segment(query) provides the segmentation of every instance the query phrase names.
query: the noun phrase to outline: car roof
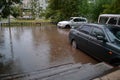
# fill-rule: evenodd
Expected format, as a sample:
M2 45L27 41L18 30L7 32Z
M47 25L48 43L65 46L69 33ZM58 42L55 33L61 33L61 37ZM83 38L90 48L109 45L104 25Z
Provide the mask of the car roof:
M101 29L106 28L110 28L108 29L113 28L120 28L120 27L114 26L108 24L104 24L92 23L86 23L85 25L95 26L101 28Z
M99 16L106 17L120 17L120 14L102 14Z
M95 26L100 27L104 27L106 25L102 24L92 23L86 23L85 25Z
M78 18L87 19L83 17L69 17L75 19L73 18Z

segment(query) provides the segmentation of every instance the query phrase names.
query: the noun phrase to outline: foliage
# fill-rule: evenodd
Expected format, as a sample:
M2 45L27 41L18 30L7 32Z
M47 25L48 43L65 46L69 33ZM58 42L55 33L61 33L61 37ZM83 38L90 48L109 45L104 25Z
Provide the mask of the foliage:
M60 1L56 0L49 0L49 5L46 11L46 18L50 18L54 21L58 21L62 20L67 19L72 16L82 16L96 20L97 19L99 14L103 12L104 8L103 9L102 5L110 3L109 0L96 0L96 2L94 3L88 3L88 0L58 0Z
M102 12L104 13L108 13L112 14L110 13L115 14L120 14L120 0L114 0L113 3L105 5L104 6L106 9Z
M42 6L41 8L40 4L38 0L30 0L31 11L33 18L36 18L41 16L42 10Z
M92 14L91 12L92 16L90 17L93 19L91 20L97 21L98 17L102 12L103 14L103 12L105 8L105 7L102 6L106 5L111 4L113 0L96 0L92 7L92 12L91 10Z
M81 16L87 16L89 13L89 7L90 9L88 2L87 1L89 0L81 0L81 2L79 4L79 11Z
M45 16L46 18L50 18L54 21L60 21L61 20L70 18L72 16L79 16L79 9L78 5L80 0L49 0L49 4L47 9L46 12Z
M30 0L31 12L33 17L35 18L36 13L37 3L35 0Z
M15 18L20 15L21 9L19 5L17 6L12 6L11 9L11 15L14 15Z
M19 12L18 8L19 10L19 8L15 6L15 10L13 5L15 5L19 3L20 5L21 1L22 0L1 0L0 3L0 11L2 9L1 15L3 18L7 18L10 14L15 17L17 17L19 14L18 10ZM17 13L16 11L17 9Z

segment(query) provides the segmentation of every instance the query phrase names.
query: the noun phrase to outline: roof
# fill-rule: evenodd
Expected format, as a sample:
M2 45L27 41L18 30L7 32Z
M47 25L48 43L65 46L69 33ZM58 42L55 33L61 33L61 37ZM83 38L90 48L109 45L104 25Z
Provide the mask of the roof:
M106 16L111 17L120 17L120 14L102 14L99 16L108 17Z

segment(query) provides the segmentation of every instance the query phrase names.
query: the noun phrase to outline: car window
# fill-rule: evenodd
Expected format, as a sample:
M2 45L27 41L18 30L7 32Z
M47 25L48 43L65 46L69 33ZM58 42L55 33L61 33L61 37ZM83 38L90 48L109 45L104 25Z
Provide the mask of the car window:
M120 40L120 27L113 27L115 28L110 28L110 30L114 36Z
M91 35L95 37L100 36L105 36L103 31L101 30L103 29L97 28L94 27L92 30Z
M120 19L119 17L118 24L119 26L120 24Z
M74 19L73 21L75 22L79 22L79 19Z
M79 19L79 22L86 22L86 20L84 19Z
M91 29L91 26L85 25L81 26L83 27L78 28L78 31L82 32L86 34L89 34Z
M99 23L104 24L106 24L107 20L108 22L109 17L100 17Z
M75 22L86 22L86 20L81 18L77 18L77 19L72 20Z
M120 32L119 30L116 34L116 36L120 41Z
M114 17L110 18L110 19L108 23L109 24L116 25L117 21L117 17Z

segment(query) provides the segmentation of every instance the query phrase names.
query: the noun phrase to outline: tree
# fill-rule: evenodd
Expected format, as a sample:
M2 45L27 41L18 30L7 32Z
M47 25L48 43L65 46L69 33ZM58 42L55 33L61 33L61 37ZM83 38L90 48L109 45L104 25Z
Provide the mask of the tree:
M81 2L79 4L79 11L81 16L87 16L88 15L90 10L88 9L90 8L88 2L88 0L80 0Z
M79 7L78 7L80 0L49 0L49 4L46 11L45 17L47 18L51 18L52 20L53 21L59 22L58 21L70 18L72 16L79 16Z
M92 17L91 18L95 21L97 21L99 15L103 13L105 9L105 5L111 5L112 4L114 0L96 0L94 5L92 9Z
M42 12L42 7L40 5L40 1L38 0L30 0L31 11L33 18L35 18L40 17L40 16Z
M104 4L105 10L102 12L105 13L116 14L120 14L120 0L113 0L113 3L105 5Z
M91 2L88 0L49 0L49 4L47 9L46 12L45 16L46 18L50 18L54 21L58 21L62 20L67 19L72 16L82 16L87 18L91 21L97 21L99 15L103 13L120 13L120 1L118 0L93 0L93 1L91 0Z
M15 17L18 15L20 14L18 12L16 15L15 11L16 12L13 8L14 8L14 5L19 4L20 4L22 0L1 0L0 3L1 16L4 18L7 18L10 14ZM15 8L16 8L16 7L15 6Z
M102 14L105 8L104 5L106 5L111 4L113 0L96 0L92 7L92 13L90 14L92 14L91 18L95 21L97 21L99 15Z
M31 12L33 17L35 18L36 16L36 11L37 5L37 1L33 0L30 0Z

